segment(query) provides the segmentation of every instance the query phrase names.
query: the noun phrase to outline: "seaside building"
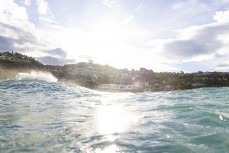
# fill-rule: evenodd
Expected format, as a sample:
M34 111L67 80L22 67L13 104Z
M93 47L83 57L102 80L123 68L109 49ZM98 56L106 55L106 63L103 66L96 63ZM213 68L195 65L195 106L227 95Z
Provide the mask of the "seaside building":
M102 75L102 73L98 71L95 67L91 66L83 67L79 67L76 65L68 65L66 69L66 72L72 75L76 76L80 76L89 77L98 76Z
M56 72L61 72L62 70L62 66L58 66L57 64L57 66L51 65L45 65L45 69L49 71Z
M112 84L101 84L100 87L102 89L110 89L125 90L133 90L134 88L134 86L132 85L126 85Z

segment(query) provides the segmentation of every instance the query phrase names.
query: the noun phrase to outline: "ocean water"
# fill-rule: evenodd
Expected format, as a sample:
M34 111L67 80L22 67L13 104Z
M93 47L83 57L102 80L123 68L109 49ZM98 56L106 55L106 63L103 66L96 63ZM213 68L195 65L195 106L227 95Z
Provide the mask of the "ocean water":
M52 75L34 72L29 74L22 73L13 79L0 82L0 153L22 152L55 153L59 152L84 153L159 153L173 152L176 153L225 153L229 152L229 88L204 88L191 90L166 92L144 93L110 93L94 91L78 86L69 86L58 82Z

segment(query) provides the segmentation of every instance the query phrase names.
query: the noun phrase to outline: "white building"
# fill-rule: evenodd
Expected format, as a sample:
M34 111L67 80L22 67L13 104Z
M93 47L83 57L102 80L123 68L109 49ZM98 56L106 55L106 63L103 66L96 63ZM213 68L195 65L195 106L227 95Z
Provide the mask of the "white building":
M87 77L92 76L96 76L94 75L99 76L101 73L94 68L92 67L81 68L75 67L71 67L67 69L67 72L72 75L78 75Z
M125 85L111 84L101 84L99 88L105 90L111 90L126 91L131 91L135 89L133 85Z

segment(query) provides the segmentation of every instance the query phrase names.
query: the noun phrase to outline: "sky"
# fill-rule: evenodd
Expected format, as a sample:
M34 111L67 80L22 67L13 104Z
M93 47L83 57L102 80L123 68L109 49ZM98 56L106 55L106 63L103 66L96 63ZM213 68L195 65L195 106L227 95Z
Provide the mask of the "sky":
M158 72L177 72L182 71L186 72L207 71L222 71L229 72L229 0L0 0L0 52L7 51L19 52L34 57L44 64L50 64L59 65L90 61L91 60L99 64L106 64L119 68L138 69L142 67Z

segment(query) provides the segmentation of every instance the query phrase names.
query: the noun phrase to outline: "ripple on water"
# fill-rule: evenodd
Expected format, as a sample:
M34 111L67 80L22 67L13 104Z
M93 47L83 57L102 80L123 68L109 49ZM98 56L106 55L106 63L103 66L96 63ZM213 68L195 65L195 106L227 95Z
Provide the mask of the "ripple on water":
M229 124L228 118L229 100L228 94L229 88L206 88L183 91L162 92L150 93L111 93L97 92L76 86L72 87L56 82L48 82L37 80L10 80L0 82L0 152L104 152L127 152L183 152L229 152L229 132L228 128Z

